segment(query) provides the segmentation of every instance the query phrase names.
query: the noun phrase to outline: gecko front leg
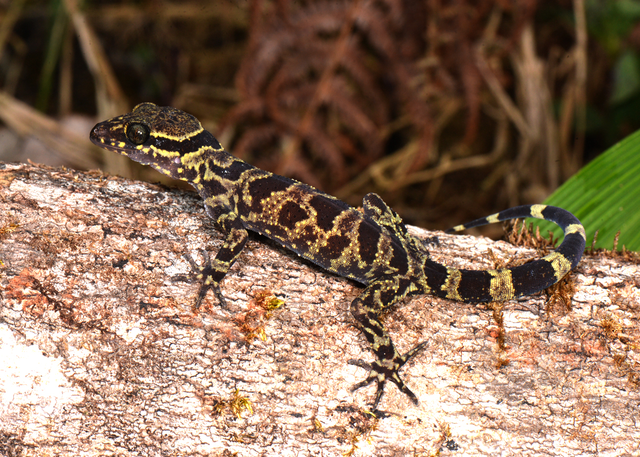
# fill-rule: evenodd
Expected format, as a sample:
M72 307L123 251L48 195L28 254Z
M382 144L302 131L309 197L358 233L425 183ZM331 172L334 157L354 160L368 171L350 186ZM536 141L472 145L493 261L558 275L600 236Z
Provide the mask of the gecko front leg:
M207 252L205 255L205 262L203 266L198 266L189 255L185 255L186 258L197 273L196 277L202 282L199 291L195 304L196 309L199 308L208 291L212 290L221 305L226 307L226 301L223 296L220 289L220 282L223 280L230 268L235 262L244 248L248 237L248 233L237 213L229 211L225 211L225 208L213 208L207 205L206 210L210 216L217 215L216 223L219 227L222 233L226 235L224 243L212 261Z

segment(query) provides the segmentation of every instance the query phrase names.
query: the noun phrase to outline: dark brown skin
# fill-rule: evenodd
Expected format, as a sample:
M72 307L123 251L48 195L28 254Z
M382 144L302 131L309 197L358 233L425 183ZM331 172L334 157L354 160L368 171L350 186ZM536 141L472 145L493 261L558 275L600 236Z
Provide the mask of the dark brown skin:
M372 364L354 362L370 370L368 377L353 388L357 389L376 381L377 392L372 406L375 410L384 391L385 382L391 381L417 405L418 401L399 376L398 370L424 346L420 344L402 356L396 349L378 316L386 309L409 295L426 294L467 302L502 301L537 292L557 282L579 262L585 246L585 232L579 220L563 209L544 205L520 206L456 227L452 231L515 218L532 217L553 221L564 230L565 238L557 250L541 259L514 268L480 271L455 269L432 261L422 242L410 235L400 217L375 194L364 196L362 212L331 196L303 183L256 168L229 154L195 117L174 108L145 103L135 106L133 112L99 123L93 128L90 137L95 144L128 157L174 178L189 182L204 199L206 211L227 238L215 258L201 268L190 260L203 282L196 304L200 303L211 288L220 302L225 303L218 286L245 246L249 231L260 233L327 270L365 285L365 289L351 304L350 309L377 358Z

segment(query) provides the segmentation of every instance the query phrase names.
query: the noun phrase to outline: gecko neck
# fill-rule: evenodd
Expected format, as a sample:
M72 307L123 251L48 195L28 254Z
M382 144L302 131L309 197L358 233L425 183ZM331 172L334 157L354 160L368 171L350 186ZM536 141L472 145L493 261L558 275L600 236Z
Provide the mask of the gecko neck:
M196 189L203 199L207 200L208 198L215 197L228 193L237 187L246 171L257 168L230 154L225 149L204 148L196 163L192 167L185 164L184 171L179 179L189 182Z

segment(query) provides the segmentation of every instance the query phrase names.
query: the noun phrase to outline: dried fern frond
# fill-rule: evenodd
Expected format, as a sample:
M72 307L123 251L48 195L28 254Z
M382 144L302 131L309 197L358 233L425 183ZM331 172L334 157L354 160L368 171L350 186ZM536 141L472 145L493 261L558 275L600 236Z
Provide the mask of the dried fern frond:
M504 94L519 76L513 74L513 50L517 48L522 31L531 26L536 0L503 1L499 0L323 0L298 2L290 0L253 0L251 8L251 32L249 50L235 79L242 101L222 122L223 127L236 126L230 147L248 160L278 172L317 183L330 192L369 186L356 192L395 190L429 181L428 188L420 191L415 203L431 204L445 184L442 173L429 173L430 170L464 170L475 174L484 172L476 165L464 167L469 155L478 155L491 160L499 160L492 152L503 113L494 114L499 107L495 89L487 80L487 70ZM492 186L501 180L517 185L524 180L514 175L513 168L501 167L499 176L491 176ZM259 142L266 131L271 132L268 141ZM514 147L512 156L528 154Z
M223 126L242 123L245 127L239 133L234 150L240 149L239 153L250 156L259 163L261 154L280 154L281 162L275 170L301 178L294 170L302 171L301 164L312 170L327 169L320 178L332 188L344 184L349 177L346 171L353 160L361 166L370 163L382 154L384 142L379 132L389 121L390 105L372 69L383 66L375 52L377 47L384 46L390 51L394 44L382 26L382 33L388 36L365 41L366 30L379 30L371 25L371 14L365 6L366 2L316 2L300 7L292 13L290 5L280 1L279 7L269 13L256 25L264 39L251 39L252 47L237 75L236 84L244 100L223 122ZM286 151L266 150L264 143L260 149L248 150L247 146L254 142L241 139L245 135L256 138L251 132L253 126L272 124L271 129L291 138ZM255 98L263 99L262 110L256 110ZM343 151L339 145L347 145L350 151Z

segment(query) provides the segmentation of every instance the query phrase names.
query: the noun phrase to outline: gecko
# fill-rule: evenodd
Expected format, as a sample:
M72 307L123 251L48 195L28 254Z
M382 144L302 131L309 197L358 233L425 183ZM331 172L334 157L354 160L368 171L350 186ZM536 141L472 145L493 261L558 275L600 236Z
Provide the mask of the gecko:
M195 303L197 309L211 289L221 305L226 304L219 285L245 247L250 231L263 235L323 269L361 284L365 289L350 303L350 311L376 357L372 363L352 362L370 371L366 378L352 387L354 391L375 382L377 387L371 410L377 409L387 383L391 382L417 406L418 399L399 375L400 368L425 347L425 341L403 354L396 349L380 318L389 307L410 296L425 294L468 303L504 301L538 292L556 283L578 264L586 244L585 230L577 217L564 209L540 204L519 206L452 228L451 232L511 219L529 217L552 221L563 229L564 239L557 249L543 257L522 265L509 268L481 270L458 269L432 261L424 243L409 233L400 216L375 193L365 194L361 211L307 184L257 168L227 152L210 132L204 129L196 117L172 107L161 107L151 103L140 103L129 113L98 123L90 132L91 141L104 149L118 153L176 179L188 182L203 199L206 212L224 235L222 246L212 260L206 254L204 264L200 266L186 256L201 283Z

